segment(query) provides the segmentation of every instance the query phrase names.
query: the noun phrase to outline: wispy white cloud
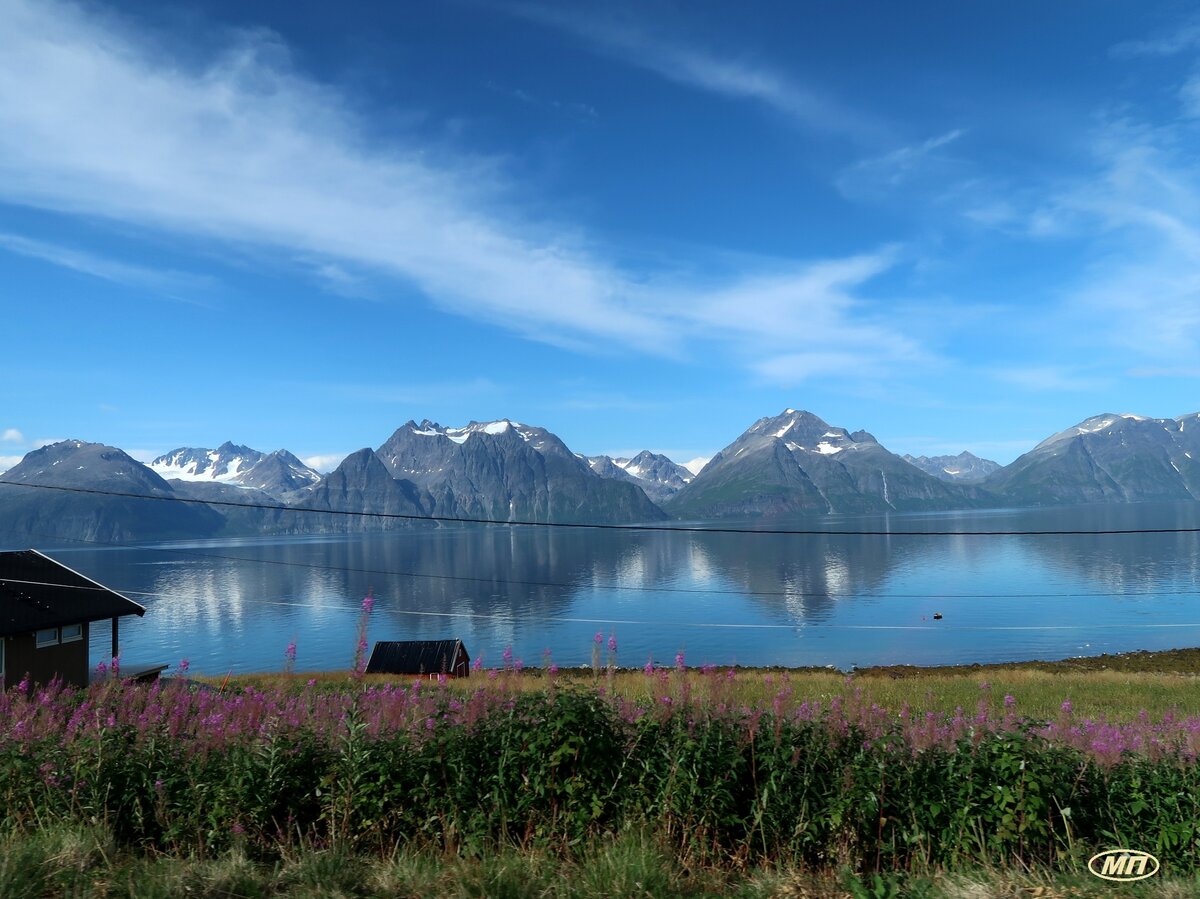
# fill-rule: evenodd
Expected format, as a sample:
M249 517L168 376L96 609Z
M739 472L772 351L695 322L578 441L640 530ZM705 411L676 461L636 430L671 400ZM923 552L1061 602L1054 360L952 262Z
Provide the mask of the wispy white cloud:
M937 172L949 162L938 151L959 140L966 132L962 129L953 129L916 144L910 144L880 155L863 159L845 168L834 181L844 195L854 198L890 193L906 183L931 172Z
M1042 365L1029 365L996 369L992 373L995 378L1007 384L1029 391L1074 392L1086 392L1104 389L1112 384L1111 378L1082 372L1076 368L1068 366Z
M1141 56L1172 56L1190 49L1200 48L1200 17L1192 17L1178 24L1175 28L1163 31L1151 37L1121 42L1111 48L1111 54L1118 58L1129 58Z
M1035 236L1085 238L1092 247L1092 259L1079 281L1067 292L1066 311L1075 313L1090 331L1101 333L1106 344L1122 348L1126 364L1142 356L1157 366L1165 354L1176 358L1200 353L1200 164L1187 149L1200 133L1194 124L1183 122L1153 124L1118 121L1105 124L1095 140L1096 176L1065 188L1031 216Z
M0 455L0 474L2 474L20 463L24 457L19 455Z
M1200 365L1175 365L1171 366L1141 366L1129 369L1126 373L1129 377L1142 378L1200 378Z
M812 263L796 271L744 279L725 288L689 295L674 304L680 319L709 334L717 333L739 353L748 367L766 381L789 386L811 378L835 375L852 380L873 378L887 371L934 362L933 356L903 328L904 311L895 307L880 313L860 296L866 284L898 264L895 248L885 248L877 252L844 259Z
M6 428L0 436L0 441L9 442L24 443L25 439L21 431L15 428Z
M171 230L194 236L266 245L367 268L409 281L445 308L492 320L537 339L579 345L597 337L656 353L674 349L673 335L631 303L622 275L584 248L495 211L495 191L503 191L489 163L462 159L433 165L416 146L373 146L344 98L285 66L274 38L253 33L202 68L190 68L131 29L78 6L61 3L0 0L5 27L0 33L0 196L7 201Z
M331 471L337 467L346 457L348 453L337 453L333 454L321 454L313 455L302 458L303 463L320 472L326 472Z
M249 33L219 56L197 65L171 53L165 43L92 8L52 1L0 0L0 200L257 250L273 248L333 286L370 276L379 285L410 284L446 311L494 323L531 339L589 352L617 349L680 357L699 341L731 351L765 377L793 380L814 374L833 358L872 358L876 367L916 356L920 348L901 318L857 295L857 286L894 263L885 251L863 257L792 264L785 275L751 270L715 288L710 281L685 283L624 271L572 227L524 219L513 186L492 162L443 151L432 157L420 143L391 136L386 143L374 142L350 99L290 68L275 36ZM628 46L659 57L665 74L734 96L753 97L826 129L852 128L854 116L767 72L651 41ZM111 279L158 276L11 235L7 247ZM372 387L387 401L418 402L417 389Z
M592 46L625 62L653 72L673 82L730 98L757 102L809 129L864 140L876 140L887 130L871 117L789 77L779 70L749 56L723 55L654 29L645 21L615 17L613 13L582 12L577 6L569 9L565 5L513 4L504 8L529 19L573 34Z
M177 271L157 269L120 262L91 253L53 243L31 239L15 234L0 232L0 249L111 282L144 289L167 295L173 299L184 299L177 295L182 291L193 291L211 287L213 282L210 278Z
M489 80L485 86L492 92L514 99L525 105L547 109L566 114L582 120L593 120L599 118L599 113L596 108L589 104L577 101L567 101L544 97L521 88L505 87Z

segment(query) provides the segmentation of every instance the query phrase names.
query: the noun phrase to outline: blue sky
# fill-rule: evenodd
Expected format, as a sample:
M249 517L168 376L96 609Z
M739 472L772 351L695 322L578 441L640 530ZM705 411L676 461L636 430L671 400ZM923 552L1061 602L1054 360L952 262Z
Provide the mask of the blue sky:
M719 450L759 417L797 406L850 429L866 428L897 453L976 452L1005 463L1049 434L1102 410L1170 417L1200 410L1200 15L1179 2L783 3L738 4L470 2L379 4L185 2L68 4L50 0L0 0L0 295L4 342L0 469L43 442L70 437L116 444L143 459L180 445L214 446L227 439L324 461L379 443L408 418L454 424L505 417L550 427L578 452L623 454L649 447L683 461Z

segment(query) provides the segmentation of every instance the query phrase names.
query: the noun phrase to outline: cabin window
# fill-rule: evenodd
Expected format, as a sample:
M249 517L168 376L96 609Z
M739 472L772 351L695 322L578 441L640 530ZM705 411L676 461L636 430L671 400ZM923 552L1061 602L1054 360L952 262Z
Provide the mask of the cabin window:
M61 643L67 643L82 640L83 636L83 629L81 623L62 626L61 631Z
M59 633L58 628L49 628L45 629L37 630L35 636L36 648L42 648L57 645L59 641Z

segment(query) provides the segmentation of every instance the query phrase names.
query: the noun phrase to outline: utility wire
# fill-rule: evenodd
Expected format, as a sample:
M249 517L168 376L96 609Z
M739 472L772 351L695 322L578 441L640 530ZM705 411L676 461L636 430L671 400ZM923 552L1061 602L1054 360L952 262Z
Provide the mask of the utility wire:
M1010 531L982 530L839 530L817 529L763 529L642 524L615 524L493 519L309 508L168 496L154 496L127 492L20 482L0 481L0 486L24 487L82 494L201 505L313 514L429 522L594 530L723 534L809 536L936 536L940 537L997 536L1084 536L1200 533L1200 527L1103 529L1020 530Z

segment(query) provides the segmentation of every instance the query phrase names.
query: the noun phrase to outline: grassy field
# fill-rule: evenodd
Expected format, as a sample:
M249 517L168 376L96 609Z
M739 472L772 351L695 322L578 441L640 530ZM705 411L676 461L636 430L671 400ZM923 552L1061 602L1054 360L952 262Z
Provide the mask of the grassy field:
M1052 720L1066 700L1072 703L1076 716L1130 722L1144 712L1152 717L1200 715L1200 649L1143 652L1056 661L924 668L897 666L861 669L848 675L823 669L773 669L739 668L724 700L753 708L773 698L784 684L791 688L790 704L806 701L828 703L835 697L861 692L862 700L897 712L907 704L914 713L952 714L957 707L970 712L983 700L997 703L1011 695L1021 715ZM659 683L640 669L618 669L610 675L602 668L595 673L588 669L563 669L555 676L561 684L603 687L632 700L645 701L660 697ZM271 687L305 685L314 680L319 687L338 688L351 680L351 672L311 672L204 678L211 685ZM506 689L543 690L547 674L539 669L527 669L506 679ZM713 678L696 669L687 669L693 696L710 694ZM488 683L483 671L470 678L448 683L448 689L466 693ZM367 684L409 683L411 678L372 675L365 678ZM678 676L669 682L669 692L675 699L685 690Z

